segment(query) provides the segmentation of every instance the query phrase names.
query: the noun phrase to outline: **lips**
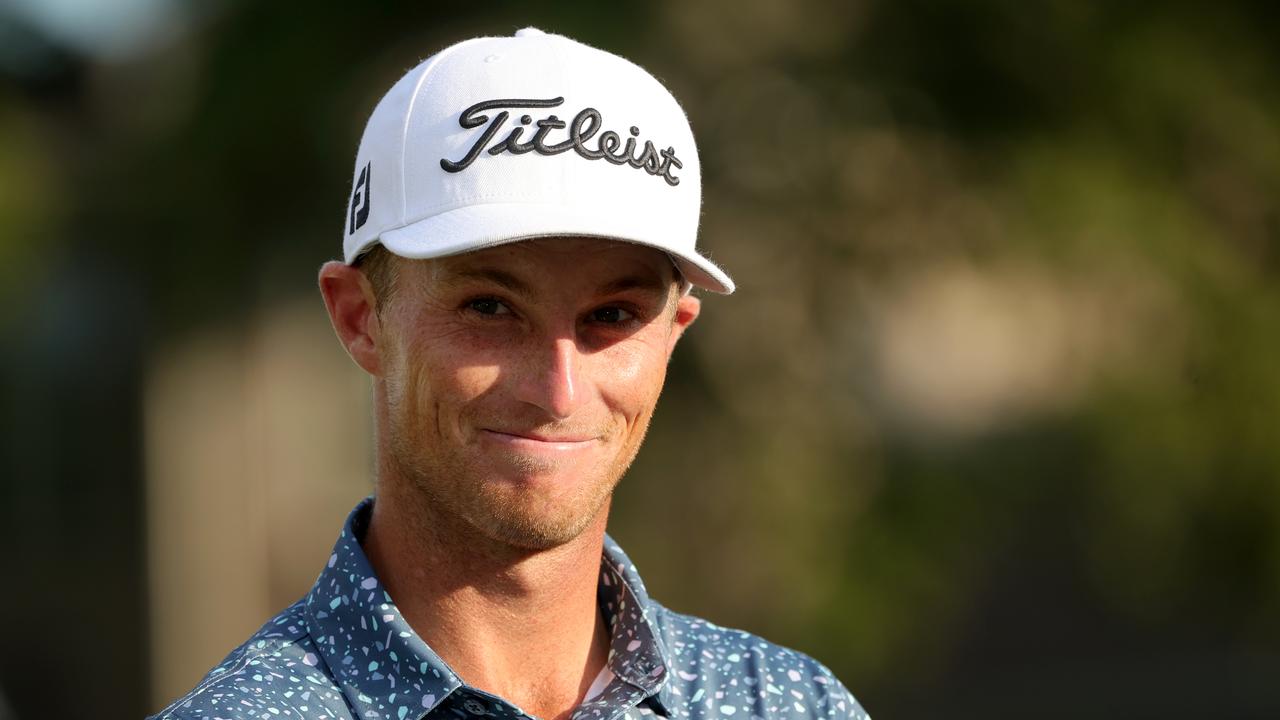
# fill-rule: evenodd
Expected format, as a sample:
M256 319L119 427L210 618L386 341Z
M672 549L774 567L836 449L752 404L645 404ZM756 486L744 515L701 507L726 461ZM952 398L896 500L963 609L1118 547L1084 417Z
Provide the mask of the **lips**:
M536 433L510 433L504 433L519 437L544 442L584 442L594 439L594 437L584 435L578 436L565 435L561 436Z
M558 462L580 457L593 452L600 447L597 439L568 434L514 433L491 430L481 430L480 435L481 443L490 451L510 457L523 458L522 462L537 459L546 462Z
M535 432L486 429L482 431L500 440L515 442L521 441L550 444L577 445L588 443L596 439L596 436L582 435L573 435L547 434Z

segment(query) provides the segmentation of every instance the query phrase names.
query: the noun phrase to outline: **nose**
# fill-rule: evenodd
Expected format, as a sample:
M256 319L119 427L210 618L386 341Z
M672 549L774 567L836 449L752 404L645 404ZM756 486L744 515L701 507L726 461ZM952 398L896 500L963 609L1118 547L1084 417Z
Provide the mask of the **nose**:
M537 406L553 419L562 420L572 416L583 399L582 376L582 357L577 344L572 337L557 337L541 340L539 348L529 350L523 362L527 363L519 388L519 400Z

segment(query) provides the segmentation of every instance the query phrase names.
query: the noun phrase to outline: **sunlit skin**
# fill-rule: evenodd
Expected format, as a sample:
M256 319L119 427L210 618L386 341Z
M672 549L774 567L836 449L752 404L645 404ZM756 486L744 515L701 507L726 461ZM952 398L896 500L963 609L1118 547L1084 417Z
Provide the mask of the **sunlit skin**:
M700 312L698 299L679 293L675 270L665 253L636 245L599 239L557 238L526 241L432 261L396 260L399 272L392 299L376 312L373 289L361 271L333 261L321 269L320 286L336 332L353 359L374 378L378 496L364 548L407 621L466 682L507 698L533 716L555 720L569 716L606 660L608 640L595 600L603 536L613 489L637 453L653 413L675 343Z

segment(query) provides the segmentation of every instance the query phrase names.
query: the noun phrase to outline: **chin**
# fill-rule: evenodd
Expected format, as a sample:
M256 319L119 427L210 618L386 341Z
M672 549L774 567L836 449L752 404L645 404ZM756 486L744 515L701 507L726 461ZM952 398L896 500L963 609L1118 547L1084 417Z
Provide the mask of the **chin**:
M530 550L545 550L563 545L581 536L606 509L615 483L599 479L584 486L572 487L572 473L524 473L517 477L488 483L476 497L470 513L472 525L490 538L512 546Z
M549 515L545 513L530 512L527 507L488 507L482 517L473 518L472 523L487 537L510 546L531 551L549 550L566 544L580 537L591 525L599 510L595 513L580 512L571 514Z
M393 442L395 475L407 480L424 520L455 533L472 534L477 538L529 552L547 550L567 544L589 530L607 512L610 497L622 473L614 457L604 453L575 458L551 457L520 453L473 452L451 454L424 452L424 447Z

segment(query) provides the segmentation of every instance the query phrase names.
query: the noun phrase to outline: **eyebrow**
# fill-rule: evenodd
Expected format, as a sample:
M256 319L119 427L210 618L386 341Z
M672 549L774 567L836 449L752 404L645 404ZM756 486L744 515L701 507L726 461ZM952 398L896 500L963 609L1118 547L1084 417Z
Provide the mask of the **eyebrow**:
M516 295L529 296L533 294L531 286L513 274L495 268L479 267L445 271L443 279L447 283L455 283L468 280L477 280L491 282ZM605 283L597 288L597 294L604 295L638 289L653 292L657 294L666 294L670 281L664 281L658 274L645 272L625 275Z
M636 289L652 291L658 294L665 294L669 289L670 281L665 281L660 277L651 273L625 275L598 288L599 294L608 294Z
M528 296L533 294L529 285L514 275L498 269L484 267L455 270L449 270L444 273L444 279L446 283L454 283L467 280L478 280L491 282L516 295Z

